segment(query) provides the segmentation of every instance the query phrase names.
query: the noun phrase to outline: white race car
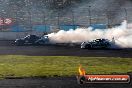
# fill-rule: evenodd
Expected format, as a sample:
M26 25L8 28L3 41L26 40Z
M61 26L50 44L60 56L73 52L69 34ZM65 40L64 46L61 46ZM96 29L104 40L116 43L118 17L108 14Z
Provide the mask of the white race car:
M84 42L81 44L81 48L84 49L92 49L97 48L106 49L111 47L112 43L107 39L95 39L95 40L88 42Z

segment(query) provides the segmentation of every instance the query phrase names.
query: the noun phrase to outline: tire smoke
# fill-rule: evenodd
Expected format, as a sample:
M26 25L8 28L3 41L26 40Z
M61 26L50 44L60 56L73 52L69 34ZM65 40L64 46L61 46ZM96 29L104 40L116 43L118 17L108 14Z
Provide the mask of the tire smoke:
M91 27L87 28L78 28L75 30L71 29L68 31L61 30L56 33L54 33L48 34L50 41L56 43L80 43L86 41L90 41L94 39L101 38L103 38L108 39L112 41L113 36L114 37L116 45L120 46L118 47L127 48L132 48L132 24L127 24L127 21L126 20L122 22L120 26L115 27L106 29L102 29L104 30L100 29L92 30L92 28Z

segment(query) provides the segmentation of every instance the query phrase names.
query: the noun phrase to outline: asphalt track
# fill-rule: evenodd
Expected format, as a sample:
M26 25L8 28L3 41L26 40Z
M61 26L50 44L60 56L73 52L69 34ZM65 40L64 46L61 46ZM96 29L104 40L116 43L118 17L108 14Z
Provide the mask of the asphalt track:
M90 50L86 49L80 49L80 47L76 47L71 45L70 46L64 45L54 45L38 46L15 46L13 43L13 41L0 41L0 55L22 55L37 56L80 56L95 57L129 57L127 58L132 57L132 49L111 49L107 50L97 49L99 50L95 49Z
M79 47L71 46L62 45L42 46L16 46L12 44L14 42L12 41L0 41L0 55L21 55L38 56L80 56L97 57L126 57L131 58L132 56L132 49L118 49L100 50L94 50L80 49ZM81 85L77 84L77 80L75 76L71 77L61 77L43 78L26 78L8 79L1 79L0 82L0 88L132 88L132 83L128 84L91 84Z
M111 83L107 84L87 84L81 85L77 83L76 78L77 77L57 77L53 78L33 78L17 79L8 79L0 80L0 88L132 88L132 84L128 83L129 84L109 84Z

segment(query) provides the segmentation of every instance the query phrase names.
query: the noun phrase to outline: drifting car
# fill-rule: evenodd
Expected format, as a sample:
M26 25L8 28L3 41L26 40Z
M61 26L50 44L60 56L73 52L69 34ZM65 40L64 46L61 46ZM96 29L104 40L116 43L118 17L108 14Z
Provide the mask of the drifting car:
M43 45L50 44L49 41L49 40L48 36L45 35L41 37L34 35L28 35L23 38L17 39L15 41L15 45L21 46L22 45Z
M28 35L23 38L17 39L15 41L16 46L17 45L34 45L39 38L40 40L40 37L35 35Z
M84 49L94 49L95 48L106 49L111 47L111 42L107 39L95 39L95 40L88 42L84 42L81 44L81 48Z

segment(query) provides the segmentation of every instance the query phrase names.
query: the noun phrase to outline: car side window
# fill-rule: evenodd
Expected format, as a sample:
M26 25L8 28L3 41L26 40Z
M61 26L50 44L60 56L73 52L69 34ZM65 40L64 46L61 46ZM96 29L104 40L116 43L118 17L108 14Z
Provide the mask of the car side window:
M29 36L26 36L25 39L29 39Z

